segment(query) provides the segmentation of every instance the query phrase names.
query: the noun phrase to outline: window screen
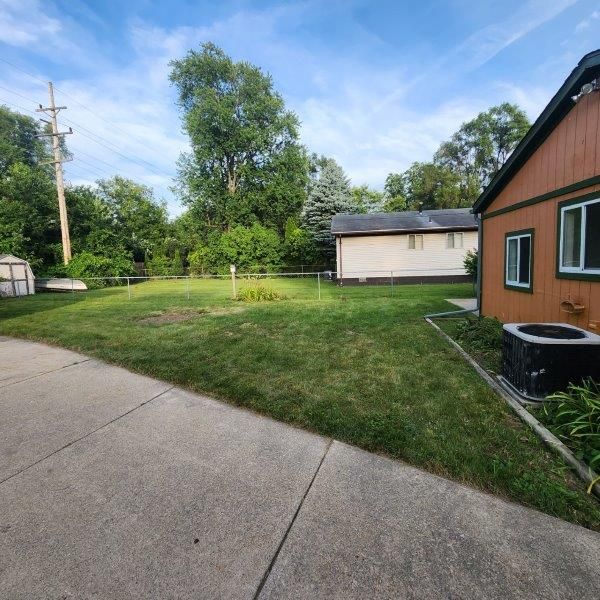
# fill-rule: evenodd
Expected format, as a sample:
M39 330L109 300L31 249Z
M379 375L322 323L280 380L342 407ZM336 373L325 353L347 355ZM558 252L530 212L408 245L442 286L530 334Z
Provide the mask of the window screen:
M447 233L447 248L463 248L463 233L456 232L454 233Z
M522 234L509 235L506 240L505 257L506 270L505 275L505 284L510 287L514 287L527 289L531 289L532 255L532 242L533 238L532 233L524 233Z
M600 274L600 199L596 199L574 205L568 205L560 210L560 250L559 271L567 273L584 273Z
M507 263L507 281L517 282L518 278L518 238L508 239L508 248L507 250L508 254Z
M586 207L585 247L584 254L584 263L585 269L600 269L600 201Z
M525 236L519 239L520 244L518 278L519 283L525 284L529 285L530 281L531 246L531 236Z
M563 212L563 232L562 236L563 252L562 265L565 267L580 267L581 236L582 208L579 207Z
M423 236L420 234L412 234L408 236L408 248L412 249L423 250Z

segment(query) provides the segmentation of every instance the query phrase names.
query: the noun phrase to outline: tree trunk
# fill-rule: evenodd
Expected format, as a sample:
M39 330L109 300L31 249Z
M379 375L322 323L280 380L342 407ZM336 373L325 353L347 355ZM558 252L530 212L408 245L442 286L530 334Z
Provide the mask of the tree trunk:
M230 195L235 195L237 188L237 178L235 170L235 161L233 157L227 158L227 190Z

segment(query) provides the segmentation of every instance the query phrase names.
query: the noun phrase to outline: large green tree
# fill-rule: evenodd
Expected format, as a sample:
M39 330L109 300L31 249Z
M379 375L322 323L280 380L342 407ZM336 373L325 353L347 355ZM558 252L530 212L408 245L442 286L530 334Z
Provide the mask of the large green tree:
M0 251L17 255L30 261L38 275L62 270L60 229L53 168L46 164L50 151L47 137L37 137L43 130L39 123L30 117L19 114L0 106ZM131 262L132 257L142 261L146 252L163 251L170 227L165 205L155 200L151 189L119 176L98 182L97 186L67 186L65 190L70 232L74 255L85 253L90 256L104 257L112 260L116 257ZM90 259L81 262L91 266ZM68 155L68 150L63 146L63 154Z
M54 183L42 169L19 162L14 162L0 179L0 253L9 253L27 259L35 269L44 268L55 263L61 255L59 221Z
M99 199L105 206L108 213L112 229L126 250L132 254L136 260L144 260L145 256L163 248L165 238L168 232L168 217L165 203L156 201L150 188L120 176L116 176L112 178L99 181L97 192Z
M524 112L516 105L503 103L479 114L472 120L462 124L458 131L447 141L442 143L430 162L415 162L404 173L390 173L386 180L386 201L383 208L388 211L411 209L417 209L421 206L428 209L472 206L483 189L505 162L531 125Z
M351 188L352 197L356 212L361 213L372 213L381 211L384 203L384 193L370 188L368 185L364 184L360 186L355 186Z
M386 178L384 188L384 198L383 209L388 212L396 212L406 210L407 205L406 194L406 184L404 175L401 173L390 173Z
M58 227L58 210L56 200L56 193L50 167L42 164L48 157L49 149L47 139L36 137L43 131L40 123L34 119L0 106L0 252L14 254L29 260L34 268L39 268L54 262L60 253L60 233Z
M471 178L476 180L480 192L502 166L530 127L530 123L524 111L514 104L503 103L479 114L473 119L461 125L460 129L447 142L443 143L435 154L434 161L438 164L446 166L466 180Z
M470 206L470 199L465 196L460 175L456 173L447 167L434 163L424 163L416 162L403 174L407 202L406 206L408 210L455 208Z
M16 163L21 163L30 167L39 166L41 162L49 158L50 150L47 138L36 137L43 132L39 122L28 116L12 111L6 107L0 105L0 175L4 175L10 166Z
M192 151L180 158L178 187L184 204L196 206L195 214L200 216L207 229L226 230L235 224L249 224L256 221L283 231L287 217L299 212L304 198L308 168L305 153L298 143L298 120L295 114L285 108L284 100L274 89L271 77L247 62L235 62L213 43L204 43L199 51L191 50L184 58L171 62L171 82L176 86L183 115L183 126L190 139Z

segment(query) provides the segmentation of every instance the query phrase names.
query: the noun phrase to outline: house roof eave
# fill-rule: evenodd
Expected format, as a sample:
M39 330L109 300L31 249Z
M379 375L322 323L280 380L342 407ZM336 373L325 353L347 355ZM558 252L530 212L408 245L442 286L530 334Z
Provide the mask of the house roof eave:
M544 141L574 105L571 97L577 93L583 84L588 82L591 73L595 76L600 75L600 50L596 50L585 55L567 78L505 163L486 187L473 206L473 212L479 214L484 212L516 173Z

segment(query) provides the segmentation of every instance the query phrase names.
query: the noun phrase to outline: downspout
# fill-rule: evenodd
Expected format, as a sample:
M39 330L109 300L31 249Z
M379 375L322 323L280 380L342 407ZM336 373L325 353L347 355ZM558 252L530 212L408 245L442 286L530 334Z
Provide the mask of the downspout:
M481 315L482 297L482 286L483 264L482 260L483 258L483 223L482 214L478 213L476 217L478 221L478 245L477 254L478 258L477 269L477 307Z
M463 315L480 311L481 301L481 289L482 269L483 231L481 214L477 214L476 216L478 223L478 243L477 254L478 260L477 269L476 292L476 298L477 300L475 309L464 309L424 315L424 319L451 317Z
M343 286L343 276L342 255L342 236L340 235L338 236L339 244L339 274L338 272L339 284L341 286Z

